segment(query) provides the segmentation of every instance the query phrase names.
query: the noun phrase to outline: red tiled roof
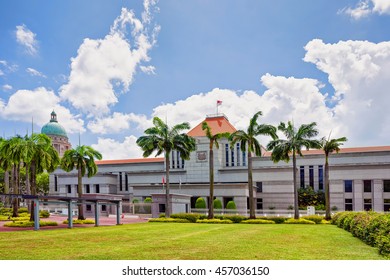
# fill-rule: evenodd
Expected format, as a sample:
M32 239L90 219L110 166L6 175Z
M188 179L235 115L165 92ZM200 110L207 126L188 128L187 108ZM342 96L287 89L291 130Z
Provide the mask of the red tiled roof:
M158 157L160 158L145 158L131 159L127 159L109 160L104 160L96 161L94 162L98 165L120 164L137 163L147 163L160 162L164 162L164 158Z
M222 115L218 115L216 116L209 116L204 120L209 126L213 135L220 133L224 133L227 132L232 133L236 131L236 130L226 117ZM204 122L202 122L199 124L187 133L187 134L192 137L196 137L205 136L206 135L204 130L202 130L202 123Z
M372 146L370 147L359 147L345 148L341 148L339 152L340 153L358 153L373 152L377 152L390 151L390 146ZM302 150L302 154L305 155L317 155L324 154L323 150L311 150L305 151L307 150ZM263 154L263 156L270 157L272 153L268 151Z

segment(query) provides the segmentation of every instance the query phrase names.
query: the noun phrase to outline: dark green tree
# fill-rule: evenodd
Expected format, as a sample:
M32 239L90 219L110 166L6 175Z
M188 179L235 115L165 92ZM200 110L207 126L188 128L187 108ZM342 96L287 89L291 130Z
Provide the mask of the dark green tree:
M208 201L209 208L208 219L213 219L214 217L214 208L210 206L213 204L214 192L214 157L213 150L215 145L215 149L219 149L219 143L218 141L223 138L228 138L231 134L227 132L223 133L212 134L212 133L211 129L207 123L208 122L203 122L202 125L202 130L204 130L206 134L206 136L209 140L209 174L210 188L209 203Z
M321 144L319 140L310 139L318 135L318 131L316 128L316 123L314 122L307 124L302 124L297 130L294 126L293 123L289 121L286 126L282 121L278 127L278 129L285 135L286 139L274 139L267 145L267 149L272 151L271 159L276 163L282 160L288 163L291 155L293 159L293 180L294 202L294 218L299 219L298 195L297 186L297 179L296 156L298 155L302 156L302 150L304 146L307 150L311 148L320 148Z
M70 172L75 169L78 171L78 185L77 187L78 197L81 198L83 193L82 188L82 179L85 174L89 177L93 176L97 173L98 169L94 159L101 160L103 156L96 150L89 146L82 145L75 148L76 149L66 150L61 160L61 168L67 172ZM81 203L78 207L78 220L85 220L83 206Z
M331 219L330 206L330 194L329 173L329 155L334 152L338 153L340 149L340 146L344 144L342 143L347 141L347 138L345 137L330 139L330 135L327 140L325 137L321 139L321 147L325 154L325 187L325 206L326 212L325 219L329 220Z
M248 153L248 183L249 197L250 219L255 219L255 207L253 191L253 185L252 162L252 152L257 156L261 156L262 154L261 145L258 140L257 137L261 135L271 136L274 140L277 136L276 133L276 129L274 126L266 124L259 124L257 121L258 117L262 115L262 111L258 111L250 120L249 125L246 131L242 130L238 130L231 134L230 138L231 146L232 148L238 141L240 144L241 150Z
M138 138L136 143L143 151L143 157L149 157L152 153L156 152L156 157L164 153L165 162L166 188L166 204L165 213L166 217L170 217L170 199L169 201L170 185L169 177L170 169L170 155L173 150L179 151L181 159L188 160L190 157L190 153L195 150L196 144L194 139L181 131L190 129L189 123L185 122L176 125L171 128L158 117L153 117L153 123L154 127L149 128L144 131L145 135Z

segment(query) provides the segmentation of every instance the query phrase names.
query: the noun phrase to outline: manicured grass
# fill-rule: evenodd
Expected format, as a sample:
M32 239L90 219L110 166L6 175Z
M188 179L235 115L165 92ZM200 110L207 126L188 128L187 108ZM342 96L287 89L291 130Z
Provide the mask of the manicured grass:
M254 260L258 259L279 260L333 260L344 259L351 260L384 259L378 254L376 249L367 245L347 232L332 225L289 225L215 224L189 224L167 223L144 223L92 228L82 228L33 231L0 232L0 259L51 259L55 260L76 259L100 260L109 259L134 260L146 259L151 260L197 259L201 260L224 259L245 259Z

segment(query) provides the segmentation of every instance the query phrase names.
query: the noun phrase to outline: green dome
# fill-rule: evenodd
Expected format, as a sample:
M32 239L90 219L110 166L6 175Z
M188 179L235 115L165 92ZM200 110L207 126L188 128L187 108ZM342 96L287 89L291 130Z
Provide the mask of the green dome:
M48 135L55 135L65 137L67 137L67 134L65 129L59 124L57 120L57 116L55 112L54 111L51 113L51 117L50 122L44 125L41 130L41 133Z

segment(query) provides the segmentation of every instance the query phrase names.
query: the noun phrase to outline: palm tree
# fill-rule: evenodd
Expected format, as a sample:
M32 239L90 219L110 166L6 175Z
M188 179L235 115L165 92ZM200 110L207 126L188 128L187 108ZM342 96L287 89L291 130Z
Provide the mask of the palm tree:
M275 139L270 142L267 146L267 150L272 150L271 158L275 163L281 161L279 160L283 160L288 163L290 159L290 155L292 155L293 161L293 179L294 201L294 218L299 220L298 194L297 187L297 180L296 175L297 171L296 166L296 154L302 156L302 149L304 146L307 150L311 148L320 148L321 144L319 140L309 139L318 135L318 130L315 128L317 123L313 122L309 124L302 124L297 131L292 122L289 121L287 125L284 123L282 121L278 127L278 129L285 135L286 139Z
M59 166L60 160L57 150L52 146L51 139L47 135L43 134L32 134L31 137L25 137L25 141L23 143L23 159L29 171L29 177L26 173L26 181L29 181L30 187L30 191L31 195L37 195L37 184L36 179L38 174L42 173L45 171L52 172ZM30 213L30 221L34 221L34 204L35 203L31 202Z
M327 140L325 137L321 139L321 147L325 154L325 204L326 212L325 219L329 220L331 219L330 208L330 198L329 177L329 164L328 159L330 154L334 152L338 153L340 149L340 146L344 144L342 143L347 141L347 138L345 137L338 138L334 139L330 139L330 134Z
M231 134L227 132L223 133L218 133L213 135L211 129L208 124L207 122L203 122L202 125L202 130L204 130L206 134L206 136L209 140L209 172L210 188L209 207L209 212L208 219L213 219L214 217L214 209L213 205L214 195L214 159L213 150L214 144L217 149L219 149L219 145L218 140L222 138L228 138Z
M98 170L95 159L101 160L103 155L89 146L82 145L78 146L74 149L67 150L64 154L61 160L61 168L67 172L71 172L75 168L78 172L78 188L77 186L78 197L81 198L82 196L82 178L87 171L87 176L90 177L94 176ZM83 206L81 203L78 207L78 220L85 220Z
M10 169L9 161L6 155L1 153L2 149L2 145L4 145L5 144L7 140L1 137L0 138L0 168L3 169L4 173L4 192L5 194L9 194L9 167ZM9 199L7 196L4 200L5 203L4 203L6 207L8 207Z
M181 158L185 160L189 159L191 151L194 151L196 146L195 139L184 133L180 133L181 131L190 129L189 123L185 122L176 125L171 128L158 117L154 117L153 120L154 127L149 128L144 131L145 135L138 138L136 143L143 151L143 157L149 157L154 152L156 152L156 157L164 153L166 173L166 204L165 213L166 217L170 217L170 205L169 196L170 186L169 181L170 159L170 155L173 150L179 151Z
M230 139L232 148L238 141L240 144L242 152L248 150L248 179L249 201L250 215L250 219L255 219L255 206L253 192L253 186L252 163L252 152L257 156L261 156L261 146L259 142L256 137L262 135L271 136L273 139L277 137L276 133L276 129L274 126L266 124L258 124L257 120L259 116L261 116L263 112L259 111L250 119L249 125L247 131L239 130L231 134Z

